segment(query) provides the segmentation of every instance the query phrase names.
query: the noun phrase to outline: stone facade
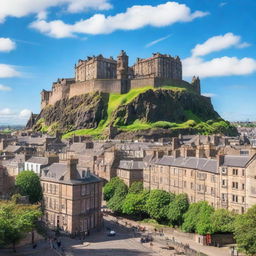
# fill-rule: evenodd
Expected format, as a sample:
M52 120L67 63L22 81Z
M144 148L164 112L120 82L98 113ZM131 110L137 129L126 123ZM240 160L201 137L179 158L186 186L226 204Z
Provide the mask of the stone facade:
M199 78L193 78L192 83L189 83L182 80L182 64L179 57L173 57L166 54L154 53L152 57L144 59L138 58L136 63L133 66L129 67L129 58L125 51L122 50L115 61L112 57L106 58L101 55L89 57L85 60L79 60L75 67L75 78L67 78L59 79L53 83L51 91L42 90L41 95L41 107L42 109L48 105L53 105L59 100L87 93L90 93L98 91L106 93L126 93L131 89L147 86L158 87L164 85L185 86L193 89L200 94L200 82Z
M216 159L209 159L197 157L180 157L166 156L146 166L143 172L143 184L146 189L160 189L177 194L183 193L187 194L190 202L206 201L215 208L224 208L239 213L243 213L249 208L256 203L256 190L255 175L253 175L255 166L255 157L250 161L250 157L240 156L225 156L221 155Z
M45 171L41 177L41 184L43 189L44 211L44 215L43 219L47 224L53 228L59 227L62 230L71 234L86 234L92 229L99 228L102 224L101 204L102 194L102 180L86 171L77 171L77 159L70 159L67 164L60 163L56 163L49 167L49 169Z

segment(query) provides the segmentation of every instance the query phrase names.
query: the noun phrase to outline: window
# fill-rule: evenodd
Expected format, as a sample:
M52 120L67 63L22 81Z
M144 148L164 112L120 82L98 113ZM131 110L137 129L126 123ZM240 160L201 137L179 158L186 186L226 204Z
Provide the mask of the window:
M222 174L227 174L227 168L224 168L223 166L222 170Z
M185 184L183 184L184 188L186 188L186 184L187 186L186 181L182 182Z
M215 175L211 175L211 181L212 183L216 183L216 179Z
M227 194L222 193L221 196L222 203L223 202L227 202Z
M242 184L242 190L245 190L245 184Z
M238 169L233 169L233 175L236 176L238 175Z
M222 187L227 187L227 180L226 179L222 179Z
M243 195L242 197L242 203L246 202L245 201L245 197Z
M190 186L193 191L194 188L194 183L191 183L191 186Z
M236 195L232 195L232 201L234 202L238 202L238 196Z
M232 189L238 189L238 182L232 182Z
M242 169L242 176L245 176L245 171L246 170Z

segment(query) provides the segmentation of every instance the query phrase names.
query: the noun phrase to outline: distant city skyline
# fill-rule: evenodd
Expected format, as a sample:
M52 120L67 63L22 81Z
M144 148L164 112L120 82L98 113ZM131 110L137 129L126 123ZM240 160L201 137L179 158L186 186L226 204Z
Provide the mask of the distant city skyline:
M215 110L225 119L232 121L256 121L256 33L255 35L256 22L253 16L256 10L256 2L252 0L225 1L215 0L187 0L177 1L143 0L139 1L131 0L126 1L110 0L57 0L53 1L43 0L36 2L29 0L20 1L11 0L0 2L0 124L25 124L31 112L38 113L40 109L40 93L43 88L50 89L53 82L59 78L68 77L74 77L74 64L87 56L102 54L107 57L111 56L115 57L123 48L130 57L129 64L133 64L138 56L143 58L151 56L152 52L160 52L180 56L183 64L183 79L190 81L193 75L200 75L202 94L211 97Z

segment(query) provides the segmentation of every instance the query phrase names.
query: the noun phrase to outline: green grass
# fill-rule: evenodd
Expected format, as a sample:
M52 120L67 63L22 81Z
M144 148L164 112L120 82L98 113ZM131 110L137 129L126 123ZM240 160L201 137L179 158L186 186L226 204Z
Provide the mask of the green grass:
M114 125L122 131L135 131L160 128L176 130L181 129L186 129L191 128L199 133L204 134L208 134L228 129L229 125L225 121L215 120L209 120L212 122L205 122L196 115L191 111L185 111L185 115L188 121L181 123L176 123L165 121L160 121L152 123L147 123L140 120L135 120L132 124L125 126L116 125L119 120L115 120ZM130 90L127 94L109 94L107 106L107 117L99 123L98 128L76 130L66 133L62 138L68 138L74 135L82 136L85 135L92 136L96 138L102 137L104 133L104 130L108 127L111 122L113 117L113 113L119 106L128 104L141 94L151 89L155 91L160 89L167 90L171 90L175 92L189 91L194 92L191 88L187 88L174 86L163 86L158 88L154 88L150 86L139 88ZM43 121L42 123L42 128L44 131L47 127L46 128Z

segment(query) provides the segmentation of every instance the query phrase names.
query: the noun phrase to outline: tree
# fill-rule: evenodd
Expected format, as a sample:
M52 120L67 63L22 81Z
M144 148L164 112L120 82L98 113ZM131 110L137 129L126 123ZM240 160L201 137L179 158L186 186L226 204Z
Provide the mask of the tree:
M175 198L169 205L168 213L167 214L168 219L172 225L176 225L180 226L182 224L183 220L183 214L188 210L189 206L188 198L186 194L180 194L175 197Z
M121 213L122 211L123 204L126 196L128 192L128 188L125 183L121 180L120 184L119 182L115 190L113 197L112 196L108 202L107 201L107 206L112 210L115 212L117 212Z
M0 245L6 246L11 244L13 245L13 249L15 252L15 246L18 241L22 239L25 233L32 231L35 226L36 220L43 214L39 209L39 205L25 205L17 204L13 202L0 201Z
M133 182L131 186L130 187L128 192L131 193L141 193L139 192L143 191L143 183L141 182Z
M167 215L169 203L173 200L175 196L174 195L162 190L156 190L151 190L148 198L146 202L146 206L147 212L151 218L153 218L158 221L164 221L167 219Z
M224 233L232 233L234 230L234 222L237 216L236 214L225 209L217 209L212 215L211 221L213 228L214 233L219 233L217 232Z
M184 221L182 225L182 229L186 232L196 232L199 234L203 235L208 234L212 234L213 232L213 228L211 222L211 217L214 211L214 208L204 201L201 201L196 203L192 203L189 207L188 211L184 214Z
M123 182L119 177L115 177L113 178L104 186L103 191L104 196L104 200L108 201L109 200L114 196L115 191L119 184Z
M24 196L29 196L29 199L31 203L35 203L40 201L42 198L42 190L39 177L32 171L23 171L17 176L16 181L16 185L20 194Z
M122 210L122 211L124 214L133 215L137 215L141 217L146 214L146 210L145 205L146 205L146 201L149 195L149 191L144 190L139 193L128 193L123 203Z
M234 233L237 244L239 249L244 252L248 255L255 255L256 253L256 205L255 205L249 209L248 210L245 214L239 215L236 219L234 225Z

